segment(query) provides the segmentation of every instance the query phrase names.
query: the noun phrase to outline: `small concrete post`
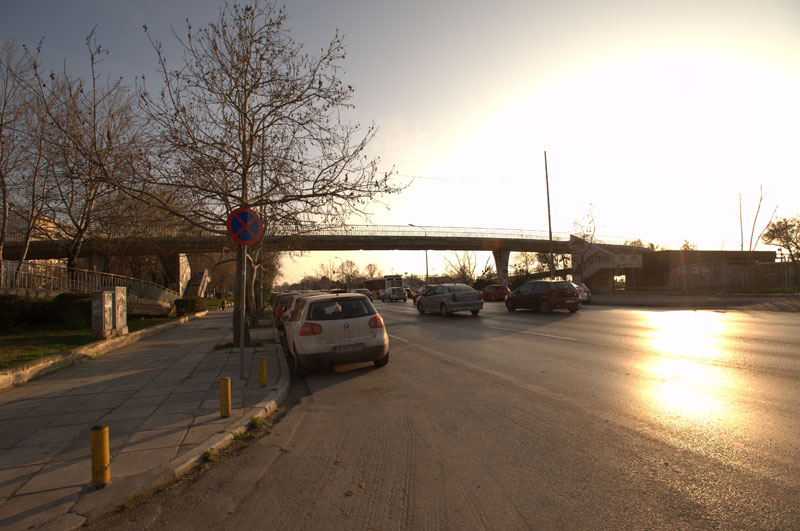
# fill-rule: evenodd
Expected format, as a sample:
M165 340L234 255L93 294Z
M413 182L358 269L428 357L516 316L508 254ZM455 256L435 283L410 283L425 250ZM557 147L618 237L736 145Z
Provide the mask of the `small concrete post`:
M267 384L267 361L265 357L259 357L258 360L259 382L260 387L265 387Z
M127 287L114 286L116 287L107 287L103 289L113 294L113 324L112 326L114 335L124 335L128 333L127 318Z
M105 339L113 335L113 293L106 291L92 292L92 328L93 336L98 339Z
M219 380L220 391L220 411L221 417L226 418L231 416L231 381L230 377L226 377Z
M102 425L97 425L91 428L91 451L92 481L95 488L104 488L110 481L110 461L109 438L109 431L108 426Z

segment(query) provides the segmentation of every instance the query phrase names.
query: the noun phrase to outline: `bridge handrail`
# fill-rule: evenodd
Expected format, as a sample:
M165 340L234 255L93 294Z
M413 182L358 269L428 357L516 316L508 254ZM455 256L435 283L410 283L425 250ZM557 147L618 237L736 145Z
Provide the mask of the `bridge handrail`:
M421 226L411 225L344 225L339 227L322 226L316 227L312 226L298 230L279 229L275 230L268 230L264 233L271 236L363 236L434 237L468 237L548 240L548 232L524 229L467 227ZM223 227L216 231L211 231L199 228L151 227L145 233L141 233L137 237L221 237L227 235ZM595 236L592 241L599 243L622 245L628 240L624 238L602 236ZM571 234L567 232L554 232L553 241L569 241Z
M72 271L67 270L66 266L59 264L40 264L29 262L23 262L22 267L18 261L11 261L3 260L2 276L0 274L0 286L4 289L26 289L50 291L75 292L85 292L90 293L106 287L112 287L119 286L127 288L128 296L142 302L153 301L165 302L171 304L179 297L179 293L152 282L119 275L77 269Z

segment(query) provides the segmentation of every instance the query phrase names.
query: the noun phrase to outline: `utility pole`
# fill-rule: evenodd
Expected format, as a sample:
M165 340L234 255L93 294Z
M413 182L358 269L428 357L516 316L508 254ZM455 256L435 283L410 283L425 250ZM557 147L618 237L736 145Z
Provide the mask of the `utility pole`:
M547 202L548 219L549 241L549 261L550 277L553 281L555 277L554 273L553 252L552 226L551 225L550 200L549 189L549 179L547 166L546 149L544 152L544 157L546 180Z

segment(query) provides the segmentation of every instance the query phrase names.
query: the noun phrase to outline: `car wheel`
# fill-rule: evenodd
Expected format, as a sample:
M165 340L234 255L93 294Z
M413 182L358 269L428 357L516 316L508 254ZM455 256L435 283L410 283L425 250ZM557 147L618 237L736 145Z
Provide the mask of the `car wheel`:
M552 313L553 309L552 305L547 300L543 300L540 306L540 309L541 313L548 314Z
M568 309L570 313L574 313L577 312L578 308L579 307L569 307Z
M477 316L479 314L479 310L475 309L477 310L471 310L471 312L473 316Z
M442 316L446 316L449 315L450 312L447 311L447 308L445 304L443 302L440 306L440 313Z
M374 366L379 368L384 366L388 364L389 360L389 354L388 352L385 356L377 360L374 360L373 362Z
M506 301L506 307L509 312L514 312L516 308L508 301Z

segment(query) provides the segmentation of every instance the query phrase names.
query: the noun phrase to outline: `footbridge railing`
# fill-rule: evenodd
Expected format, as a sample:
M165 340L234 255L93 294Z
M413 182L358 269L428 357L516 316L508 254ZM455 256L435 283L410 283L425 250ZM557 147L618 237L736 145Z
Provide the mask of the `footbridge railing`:
M88 293L101 290L106 287L126 287L129 303L134 303L156 305L162 303L172 304L179 297L178 293L155 283L134 278L111 274L84 270L68 270L65 266L58 264L41 264L29 262L3 261L0 276L0 287L4 290L20 290L58 292L84 292Z

